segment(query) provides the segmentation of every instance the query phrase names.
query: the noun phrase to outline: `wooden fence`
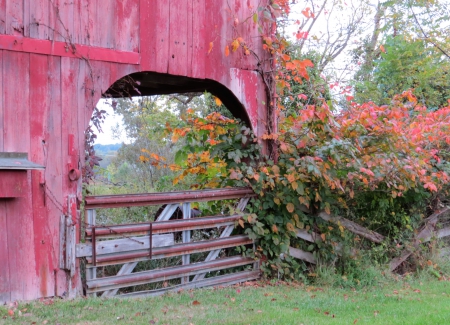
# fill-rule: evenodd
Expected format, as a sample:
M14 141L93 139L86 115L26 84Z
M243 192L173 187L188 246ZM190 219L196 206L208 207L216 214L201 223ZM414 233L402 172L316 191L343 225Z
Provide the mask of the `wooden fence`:
M415 237L411 240L410 244L406 246L399 256L391 260L389 264L390 271L397 269L407 258L413 254L420 244L427 242L433 239L439 239L450 236L450 227L444 221L444 217L450 213L450 207L444 207L423 220L422 227L418 229ZM380 244L386 240L384 236L374 231L368 229L352 221L342 217L332 215L322 211L315 216L336 225L343 227L343 229L368 240L376 244ZM314 254L291 246L288 251L291 256L302 260L312 264L316 264L317 260ZM297 237L308 242L313 243L321 242L323 240L320 234L302 229L296 229ZM341 245L337 245L334 250L339 254L342 249ZM309 214L309 210L305 208L304 212ZM356 248L350 248L355 252Z
M99 292L103 298L115 295L123 288L154 283L163 283L162 287L151 290L147 289L122 293L118 296L122 297L163 294L167 291L221 285L227 285L259 278L259 261L243 256L219 257L222 249L240 246L253 245L253 241L246 235L230 236L249 200L254 194L252 190L242 188L145 194L97 196L85 197L85 221L87 225L85 232L86 243L76 244L76 257L86 259L86 294L96 296ZM154 221L150 218L145 223L102 226L96 224L96 209L157 205L166 204L165 208ZM224 200L228 199L240 199L236 209L236 214L224 216L214 216L191 218L191 202L198 202ZM138 262L162 259L181 255L181 265L173 265L168 267L135 272ZM191 232L195 230L216 228L220 230L220 236L209 240L193 241ZM116 275L101 276L100 268L112 265L122 265ZM203 261L191 263L191 254L210 252ZM182 210L182 219L169 220L177 208ZM234 268L239 266L247 266L237 272L217 272L222 270ZM174 242L174 233L182 233L181 243ZM175 285L165 287L169 280L180 279Z

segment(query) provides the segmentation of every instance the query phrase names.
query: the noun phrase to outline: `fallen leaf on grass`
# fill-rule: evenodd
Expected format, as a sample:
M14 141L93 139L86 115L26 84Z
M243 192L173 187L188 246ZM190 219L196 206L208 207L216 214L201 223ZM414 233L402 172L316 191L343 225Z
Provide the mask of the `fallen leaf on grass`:
M276 301L277 299L276 298L272 298L271 301Z
M8 315L10 316L14 316L14 311L10 309L8 311Z
M354 324L356 324L358 321L358 319L355 319L353 323Z
M347 294L344 294L344 300L347 301L349 297Z
M416 289L412 291L415 291L413 292L419 293L422 291L418 289Z
M192 304L195 305L199 305L202 303L198 302L200 301L194 300Z
M296 307L297 308L293 308L294 311L298 311L300 309Z
M376 317L378 315L379 311L374 311L374 316Z

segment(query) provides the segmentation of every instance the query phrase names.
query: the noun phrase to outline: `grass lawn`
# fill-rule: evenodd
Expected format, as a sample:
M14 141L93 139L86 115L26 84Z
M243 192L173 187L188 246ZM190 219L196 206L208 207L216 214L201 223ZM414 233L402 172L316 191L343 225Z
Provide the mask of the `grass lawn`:
M152 298L123 300L119 299L80 299L69 301L51 299L30 303L20 303L15 306L0 306L0 324L144 324L302 324L306 325L321 324L450 324L450 281L429 280L421 282L417 280L411 283L403 282L387 282L376 287L361 289L342 289L330 287L326 288L282 283L254 283L226 288L207 289L168 294L160 297Z

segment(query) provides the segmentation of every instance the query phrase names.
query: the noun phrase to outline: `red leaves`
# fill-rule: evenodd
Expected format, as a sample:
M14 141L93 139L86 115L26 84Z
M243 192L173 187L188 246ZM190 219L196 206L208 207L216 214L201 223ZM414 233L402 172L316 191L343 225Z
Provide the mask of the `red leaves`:
M310 7L308 7L301 11L301 12L305 17L309 19L310 18L314 18L315 16L313 12L312 12Z

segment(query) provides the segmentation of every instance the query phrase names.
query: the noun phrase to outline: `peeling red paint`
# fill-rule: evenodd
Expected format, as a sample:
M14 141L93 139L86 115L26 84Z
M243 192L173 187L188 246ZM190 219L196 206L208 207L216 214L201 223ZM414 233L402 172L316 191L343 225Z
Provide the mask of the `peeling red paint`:
M254 130L260 135L264 133L266 124L265 95L263 82L254 70L255 58L237 52L225 57L224 48L235 36L232 28L235 17L241 22L263 3L259 0L226 0L126 0L116 1L96 0L73 2L38 0L0 0L0 131L0 151L13 152L26 152L33 161L46 167L45 171L25 172L24 180L18 182L23 198L1 198L9 189L5 188L6 178L0 175L0 229L6 229L0 239L0 304L13 300L26 300L78 291L79 277L68 281L65 271L59 269L59 220L61 215L70 213L74 222L78 224L80 182L69 179L69 171L80 168L83 157L84 130L87 126L94 106L111 84L128 74L145 71L169 73L173 75L214 81L229 89L246 110ZM238 24L236 32L244 35L260 58L266 56L257 40L257 28L253 25ZM208 55L210 41L215 44Z

